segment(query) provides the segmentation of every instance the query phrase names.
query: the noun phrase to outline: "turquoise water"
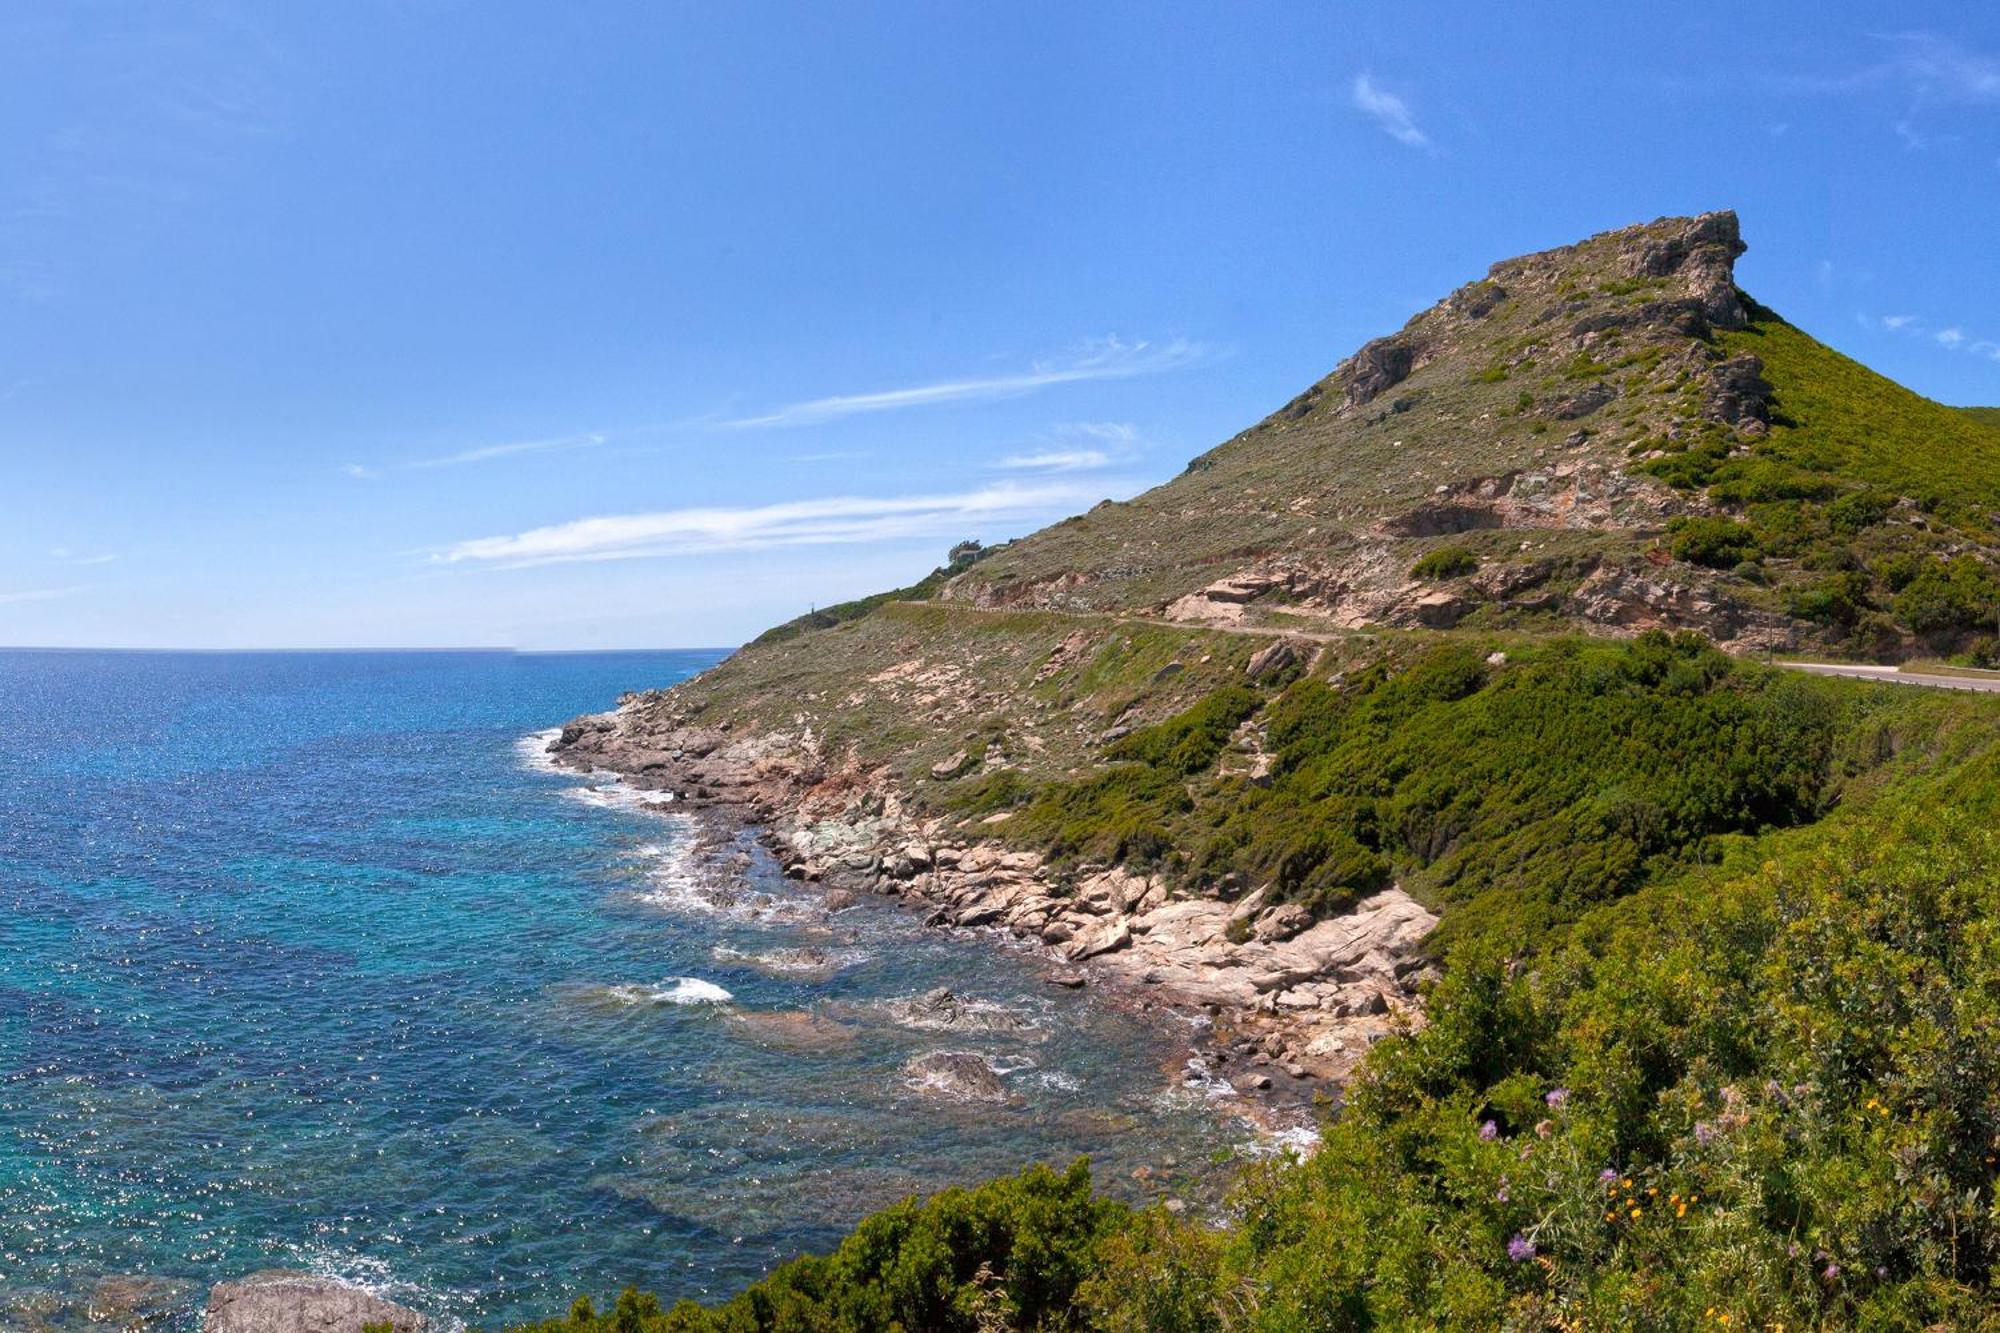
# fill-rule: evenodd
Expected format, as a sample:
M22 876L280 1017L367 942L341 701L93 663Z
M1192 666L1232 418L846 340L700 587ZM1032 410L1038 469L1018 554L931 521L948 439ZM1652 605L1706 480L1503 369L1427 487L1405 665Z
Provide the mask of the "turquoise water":
M906 911L871 901L827 919L813 892L784 882L748 839L708 846L682 821L640 809L620 787L538 765L523 738L638 687L670 683L709 665L718 654L128 654L0 652L0 1325L74 1322L106 1276L143 1274L185 1327L209 1282L271 1265L303 1266L364 1281L441 1316L491 1327L636 1282L673 1296L725 1293L790 1255L829 1244L862 1213L904 1194L1090 1152L1106 1182L1136 1196L1183 1185L1235 1138L1198 1094L1169 1088L1176 1034L1040 981L1036 960L994 938L921 930ZM909 1086L903 1062L935 1049L979 1051L1005 1073L1006 1106L943 1103ZM893 1002L941 984L979 1004L980 1031L940 1031L914 1023Z

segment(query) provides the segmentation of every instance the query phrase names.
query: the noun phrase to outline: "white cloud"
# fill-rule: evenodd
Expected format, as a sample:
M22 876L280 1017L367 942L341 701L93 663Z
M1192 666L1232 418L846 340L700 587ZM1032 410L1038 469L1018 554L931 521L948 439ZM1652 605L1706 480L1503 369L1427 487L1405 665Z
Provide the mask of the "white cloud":
M1966 336L1962 330L1954 327L1939 331L1935 336L1936 341L1944 347L1955 349L1966 341Z
M1408 104L1401 98L1380 88L1369 73L1364 72L1356 76L1352 84L1351 99L1354 107L1371 118L1382 131L1397 142L1416 149L1429 150L1433 147L1431 140L1416 124Z
M513 456L597 447L606 442L606 436L595 431L581 434L476 447L448 454L377 466L349 463L341 467L345 475L358 480L374 480L391 471L431 470L480 463Z
M1881 321L1885 328L1895 332L1900 332L1915 326L1918 322L1917 317L1912 315L1891 315L1883 317Z
M52 559L73 565L84 566L99 566L111 563L117 558L113 553L82 554L67 546L59 546L49 549L49 555Z
M87 590L89 585L26 590L11 592L0 592L0 604L11 604L51 600L68 596Z
M1895 53L1883 72L1909 86L1923 102L1975 104L2000 102L2000 59L1965 47L1949 39L1931 33L1915 32L1893 35L1885 39L1895 45Z
M693 508L587 518L507 535L460 541L433 557L444 564L472 563L501 567L522 567L557 563L694 555L785 546L861 543L927 535L964 535L968 523L1025 517L1077 504L1085 495L1075 487L1061 484L1024 485L1004 483L955 494L887 498L833 497L738 508Z
M1111 464L1112 458L1106 451L1094 449L1075 450L1046 450L1033 453L1010 455L993 466L1004 470L1062 472L1103 468Z
M1126 378L1163 372L1191 365L1206 355L1206 348L1182 339L1160 344L1142 340L1128 342L1115 337L1092 343L1066 359L1036 363L1023 372L998 376L970 378L875 392L824 397L788 405L771 412L720 422L730 428L788 427L820 424L851 416L925 406L1019 396L1062 383Z

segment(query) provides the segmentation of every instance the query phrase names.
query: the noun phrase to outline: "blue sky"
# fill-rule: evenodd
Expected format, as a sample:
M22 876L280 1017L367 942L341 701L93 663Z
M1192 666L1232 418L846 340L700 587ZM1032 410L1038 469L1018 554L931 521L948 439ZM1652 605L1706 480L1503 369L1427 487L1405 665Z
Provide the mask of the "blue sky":
M124 4L10 5L0 25L0 643L141 646L513 645L540 648L727 644L801 609L918 578L962 535L996 540L1167 477L1495 259L1662 214L1737 207L1751 248L1738 273L1753 294L1840 348L1942 401L2000 403L2000 13L1985 5L1762 4L964 4L346 3Z

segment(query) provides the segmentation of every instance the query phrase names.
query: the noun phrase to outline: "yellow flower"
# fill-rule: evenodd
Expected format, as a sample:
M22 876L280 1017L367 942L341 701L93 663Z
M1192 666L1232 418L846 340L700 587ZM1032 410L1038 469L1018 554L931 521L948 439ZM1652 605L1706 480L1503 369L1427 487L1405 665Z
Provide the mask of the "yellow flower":
M1630 1209L1630 1217L1635 1220L1639 1219L1642 1215L1642 1210L1636 1206Z
M1684 1217L1688 1206L1684 1203L1677 1206L1676 1217Z

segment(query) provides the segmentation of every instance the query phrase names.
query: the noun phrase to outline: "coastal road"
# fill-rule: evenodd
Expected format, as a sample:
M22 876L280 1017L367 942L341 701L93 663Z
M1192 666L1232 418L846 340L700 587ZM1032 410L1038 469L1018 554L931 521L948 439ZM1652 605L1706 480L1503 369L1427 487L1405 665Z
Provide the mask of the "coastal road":
M1035 608L1035 613L1103 624L1146 625L1192 631L1203 631L1261 638L1287 638L1322 643L1348 640L1367 631L1312 631L1296 627L1234 624L1228 622L1180 620L1123 613L1083 612ZM1893 665L1775 661L1771 665L1806 673L1869 680L1918 687L1982 693L2000 693L2000 672L1977 675L1961 675L1904 671ZM915 602L904 604L940 607L977 614L1005 614L1014 608L975 606L961 603Z
M1901 671L1898 667L1835 663L1777 662L1783 668L1815 674L1873 680L1902 685L1975 692L2000 693L2000 674L1977 676L1964 676Z

